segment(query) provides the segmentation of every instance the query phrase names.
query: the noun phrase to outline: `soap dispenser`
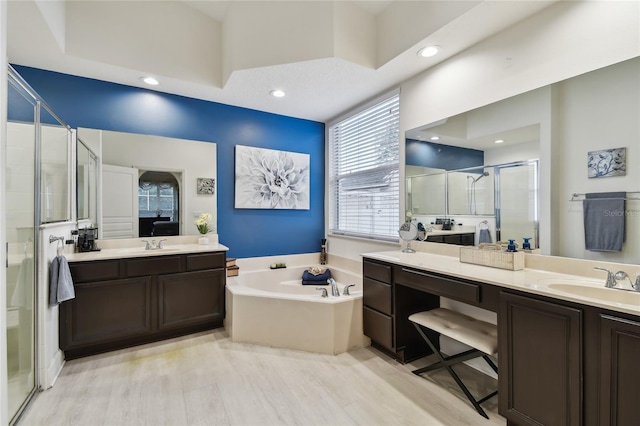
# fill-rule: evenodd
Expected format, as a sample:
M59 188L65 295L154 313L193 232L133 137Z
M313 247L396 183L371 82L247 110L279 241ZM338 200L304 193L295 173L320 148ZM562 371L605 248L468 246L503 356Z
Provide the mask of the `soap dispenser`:
M515 252L517 251L515 243L515 240L511 239L507 240L509 241L507 248L507 252Z
M525 250L531 250L531 248L530 241L531 237L524 237L523 240L522 249Z

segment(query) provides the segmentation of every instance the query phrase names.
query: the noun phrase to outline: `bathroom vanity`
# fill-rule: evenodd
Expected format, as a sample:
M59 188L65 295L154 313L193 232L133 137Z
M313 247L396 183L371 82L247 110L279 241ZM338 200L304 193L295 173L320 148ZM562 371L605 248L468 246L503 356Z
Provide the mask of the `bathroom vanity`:
M363 254L363 309L364 331L375 346L403 363L427 354L429 350L407 319L410 314L438 307L440 296L497 312L499 335L499 412L513 425L633 425L640 416L640 405L636 400L640 371L636 366L640 355L640 295L613 289L613 300L560 291L565 286L586 286L585 294L593 294L601 289L605 281L529 268L521 271L510 271L460 263L457 257L426 253L387 252Z
M194 243L160 250L144 250L139 248L102 250L101 252L68 255L71 274L74 282L75 298L60 305L59 324L60 333L59 344L65 355L69 359L159 340L222 326L224 317L226 247L220 245L200 246Z

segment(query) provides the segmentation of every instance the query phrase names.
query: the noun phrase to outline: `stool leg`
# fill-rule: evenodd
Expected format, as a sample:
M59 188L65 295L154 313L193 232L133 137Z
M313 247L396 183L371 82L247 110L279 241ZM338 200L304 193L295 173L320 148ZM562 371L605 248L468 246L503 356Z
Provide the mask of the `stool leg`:
M413 323L419 333L434 353L441 361L437 364L442 364L453 378L472 404L478 413L482 416L489 419L488 415L487 415L478 402L470 392L459 377L440 352L422 330L418 324ZM413 374L419 374L415 372L420 370L416 370ZM475 353L480 351L474 350Z

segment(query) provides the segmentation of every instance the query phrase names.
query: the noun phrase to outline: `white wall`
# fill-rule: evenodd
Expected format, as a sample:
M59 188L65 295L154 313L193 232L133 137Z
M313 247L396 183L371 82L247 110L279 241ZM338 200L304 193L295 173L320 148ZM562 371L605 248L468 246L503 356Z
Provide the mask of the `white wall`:
M407 130L485 105L596 69L638 56L640 52L640 39L637 34L640 23L640 2L559 2L495 36L481 42L435 67L401 84L400 111L400 134L404 135ZM553 152L556 148L551 145L551 109L541 112L541 126L540 157L549 159L541 164L541 199L551 200L551 171L554 167ZM330 252L357 260L362 252L385 250L400 247L342 238L329 238ZM542 220L551 226L541 236L542 249L549 253L554 227L551 218L551 205L541 205ZM404 172L401 167L401 194L404 194ZM404 197L400 197L400 212L404 211ZM401 143L401 164L404 164L404 149Z

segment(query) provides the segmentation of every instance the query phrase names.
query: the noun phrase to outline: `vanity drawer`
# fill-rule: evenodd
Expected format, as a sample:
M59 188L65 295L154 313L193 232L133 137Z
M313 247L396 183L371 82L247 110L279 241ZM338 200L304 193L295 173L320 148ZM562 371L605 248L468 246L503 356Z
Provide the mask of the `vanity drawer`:
M225 258L226 256L224 252L216 252L218 253L195 254L187 255L187 265L186 267L187 271L194 271L210 269L225 268Z
M396 274L396 282L416 289L441 296L448 297L465 302L476 303L480 303L480 285L478 284L435 275L428 272L401 267L398 267Z
M72 278L74 283L102 281L119 278L120 268L120 264L119 260L110 260L108 261L82 262L74 262L69 264Z
M127 277L131 277L151 275L157 275L181 272L181 256L155 256L157 257L140 258L132 259L127 261L126 264Z
M391 266L372 262L364 260L363 265L363 275L370 278L386 283L391 284Z
M392 351L394 350L393 343L393 321L392 317L380 313L365 306L363 308L363 328L364 334L371 338L372 341Z
M363 301L364 305L384 313L388 315L392 315L393 311L392 286L366 277L363 280Z

